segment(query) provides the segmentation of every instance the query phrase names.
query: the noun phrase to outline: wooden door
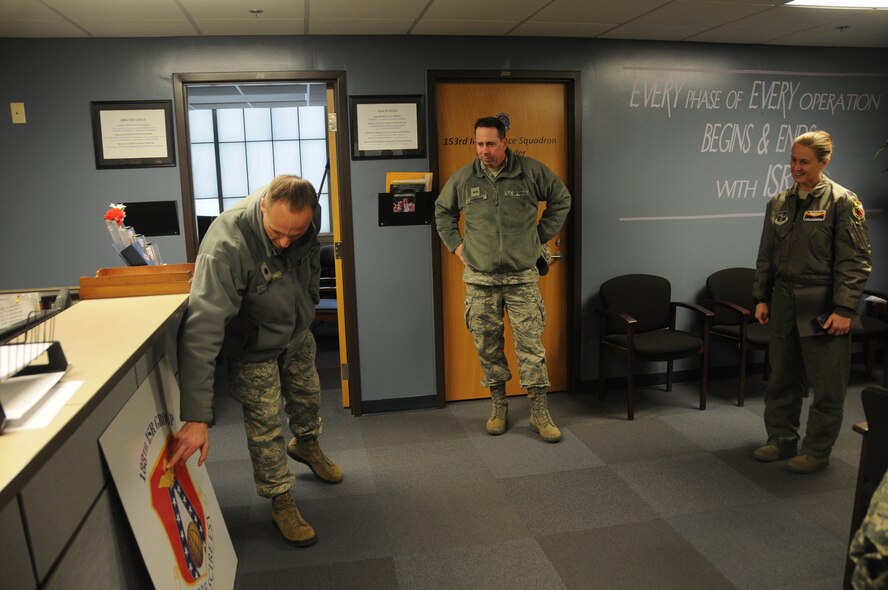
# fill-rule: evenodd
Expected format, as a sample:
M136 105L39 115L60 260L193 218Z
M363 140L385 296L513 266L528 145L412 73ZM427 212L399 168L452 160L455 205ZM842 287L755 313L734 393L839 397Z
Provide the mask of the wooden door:
M481 117L507 114L510 124L507 138L513 152L532 157L546 164L569 187L568 87L562 82L474 82L439 82L436 86L438 161L439 186L443 186L451 174L477 157L473 143L473 122ZM463 264L441 243L441 279L444 337L444 369L445 399L449 401L489 397L489 391L481 386L482 371L472 340L464 322L465 288L462 278ZM564 228L548 244L553 255L562 256L552 264L549 274L541 278L539 285L547 310L547 323L542 338L545 348L551 391L567 390L568 384L568 281L570 245L565 242ZM518 366L510 327L506 318L506 354L513 377L507 385L507 394L524 393L520 387ZM546 204L542 202L539 209L541 214Z

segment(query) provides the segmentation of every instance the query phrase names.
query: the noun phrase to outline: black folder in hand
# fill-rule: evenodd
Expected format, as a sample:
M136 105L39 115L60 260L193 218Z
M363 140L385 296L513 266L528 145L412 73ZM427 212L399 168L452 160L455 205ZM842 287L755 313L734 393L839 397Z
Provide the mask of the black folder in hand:
M828 285L794 287L796 319L800 337L804 337L828 335L827 331L823 329L823 324L833 312L834 306L832 299L832 287ZM862 327L860 318L855 315L852 319L851 329Z

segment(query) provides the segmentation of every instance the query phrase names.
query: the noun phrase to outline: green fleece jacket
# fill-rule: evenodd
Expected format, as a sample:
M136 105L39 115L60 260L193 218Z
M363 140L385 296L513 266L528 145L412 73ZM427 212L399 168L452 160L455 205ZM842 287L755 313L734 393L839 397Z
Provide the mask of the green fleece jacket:
M534 268L540 253L540 245L553 237L563 224L570 208L571 196L562 182L548 167L535 159L516 155L508 148L505 166L493 181L488 177L478 158L456 171L448 180L436 201L435 208L436 227L442 240L452 253L462 242L464 259L472 270L489 273L498 273L522 271ZM538 201L546 201L547 205L538 223ZM465 217L464 237L459 232L460 211Z
M220 215L209 228L200 246L179 345L179 371L182 421L213 422L213 378L216 358L222 349L229 358L250 361L261 361L275 358L281 354L293 336L308 328L314 317L314 307L317 302L320 270L318 239L321 212L319 206L307 233L283 251L276 250L264 232L260 203L265 191L263 187Z

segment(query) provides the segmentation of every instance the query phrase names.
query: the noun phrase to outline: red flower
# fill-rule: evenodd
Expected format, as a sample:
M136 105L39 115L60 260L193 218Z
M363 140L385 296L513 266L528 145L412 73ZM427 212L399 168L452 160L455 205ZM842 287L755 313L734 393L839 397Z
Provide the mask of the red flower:
M125 215L124 206L120 205L114 205L112 204L111 208L106 212L104 216L104 220L108 221L112 221L116 222L118 226L122 226Z

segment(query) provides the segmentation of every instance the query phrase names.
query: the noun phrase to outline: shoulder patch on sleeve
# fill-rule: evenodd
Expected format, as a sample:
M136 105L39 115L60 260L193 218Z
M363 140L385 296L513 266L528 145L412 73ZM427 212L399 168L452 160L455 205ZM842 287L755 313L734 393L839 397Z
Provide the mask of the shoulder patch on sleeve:
M856 219L861 220L865 220L865 212L862 203L856 198L852 200L852 214Z

